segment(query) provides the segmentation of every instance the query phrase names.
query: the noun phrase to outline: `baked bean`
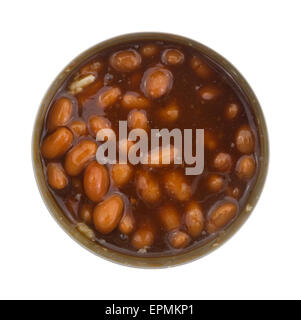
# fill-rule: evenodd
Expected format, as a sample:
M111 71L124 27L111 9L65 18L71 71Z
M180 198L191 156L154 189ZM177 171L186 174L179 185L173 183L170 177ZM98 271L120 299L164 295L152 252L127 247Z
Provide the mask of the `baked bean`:
M248 180L252 178L255 172L256 168L256 166L254 158L251 156L242 156L238 161L237 165L236 166L236 173L239 178L243 180Z
M103 80L101 79L97 79L97 80L84 89L83 91L78 94L77 95L77 100L79 104L80 107L84 106L87 102L91 101L97 94L99 91L103 86Z
M79 72L79 76L84 75L86 75L91 74L96 75L101 72L104 66L102 62L100 61L92 61L90 62L81 68Z
M171 103L166 106L162 108L159 109L156 114L157 119L161 122L165 124L171 124L177 121L179 117L180 113L180 107L175 103Z
M123 200L119 194L114 194L102 202L97 205L94 209L93 214L93 220L96 230L103 234L108 234L112 232L118 225L123 213L124 205Z
M82 170L89 160L90 160L96 155L97 147L96 143L90 140L82 140L70 150L66 156L65 161L65 169L67 173L71 176L75 176L81 173Z
M64 189L67 185L68 183L68 179L61 164L57 163L49 163L47 166L47 170L48 182L51 187L58 190Z
M216 86L212 85L207 85L205 86L200 88L199 93L202 100L210 102L211 101L215 100L219 97L221 93L220 91Z
M200 58L195 56L191 59L190 63L191 67L195 72L201 79L206 80L211 79L214 75L214 71L209 67L207 63L206 63Z
M176 169L177 170L170 171L164 174L163 177L163 182L166 192L172 197L180 201L186 201L190 199L192 191L190 186L185 175L180 171Z
M89 225L93 224L92 223L93 207L90 203L85 202L81 207L79 213L79 215L82 221Z
M94 115L89 118L89 126L93 137L97 137L96 136L99 130L109 128L111 128L111 123L108 119L103 116L100 116Z
M70 123L69 127L72 131L75 136L79 136L78 137L87 135L88 133L87 127L85 122L81 120L76 120L71 123Z
M220 152L214 157L213 162L213 167L217 170L223 172L229 172L232 166L232 159L229 153Z
M107 192L109 187L109 175L106 167L100 164L96 161L92 161L86 168L84 173L83 182L84 189L85 193L90 200L94 202L100 202L104 196Z
M160 67L154 67L149 69L144 73L141 84L141 88L142 92L144 92L146 96L152 99L156 99L161 97L165 95L171 90L173 83L173 77L172 73L168 70Z
M217 139L213 133L207 130L204 130L204 145L207 150L212 151L216 150L218 143Z
M132 246L138 250L141 249L145 249L151 247L155 239L155 235L152 229L148 227L144 226L145 227L141 227L134 232L136 233L133 234L131 242Z
M71 117L72 111L72 103L69 98L65 98L64 97L55 101L49 112L47 120L47 127L49 131L52 131L58 127L63 126L67 124Z
M219 192L224 188L225 184L225 179L223 176L215 174L210 174L207 179L207 182L208 190L212 192Z
M231 120L232 120L237 117L237 116L239 112L239 106L235 103L230 103L226 105L225 111L225 115L226 119Z
M119 229L121 233L126 235L130 234L134 230L135 224L135 220L132 214L130 213L125 213L121 219L119 223Z
M205 222L204 214L202 209L198 202L194 201L191 201L186 205L185 210L185 223L187 227L188 232L192 238L196 238L200 235L204 228Z
M100 91L98 102L100 107L105 108L103 109L110 107L116 103L121 95L121 90L117 87L113 87L107 86L109 87L103 87Z
M110 58L110 65L116 70L120 72L129 72L133 71L139 67L141 63L141 58L140 54L136 51L132 49L127 50L119 51L113 54Z
M150 172L145 170L137 170L136 175L136 189L137 193L142 200L150 204L155 204L159 202L161 198L161 192L159 183L155 176Z
M133 92L129 91L131 92L127 92L123 97L121 101L122 106L127 109L145 109L149 107L150 105L150 101L138 93L137 92Z
M232 219L234 219L237 213L238 209L238 207L236 203L229 201L223 201L223 202L219 204L216 208L213 209L209 215L209 218L206 225L206 231L209 233L213 233L218 231L222 228L229 224Z
M184 61L184 57L183 53L176 49L167 49L163 52L162 57L162 62L168 65L178 65L183 63Z
M127 118L128 123L128 127L131 129L142 129L147 131L149 129L147 116L145 111L143 110L132 110L128 115L128 120Z
M72 132L68 129L64 127L61 127L57 129L51 134L45 138L41 146L41 152L44 157L48 159L53 159L58 158L65 154L71 145L73 140L73 136Z
M159 217L164 229L167 231L171 231L171 230L179 228L181 223L181 218L180 214L176 208L176 207L170 204L166 204L159 208Z
M172 164L174 164L175 160L179 155L179 150L175 147L172 145L167 145L167 146L151 149L148 154L144 155L146 156L142 158L142 163L147 166L157 168L168 166Z
M189 235L185 232L183 231L177 230L169 234L169 241L173 248L174 247L176 249L182 249L188 246L191 241L191 239Z
M144 57L149 58L154 57L159 51L158 47L156 45L152 44L148 44L144 45L141 49L140 52Z
M254 151L255 147L254 135L253 135L252 131L249 126L242 126L237 132L235 138L236 147L241 153L248 154L252 153Z
M134 170L132 165L127 163L125 164L121 164L117 163L112 166L112 173L111 173L114 184L118 187L122 187L128 183L132 178L134 173Z

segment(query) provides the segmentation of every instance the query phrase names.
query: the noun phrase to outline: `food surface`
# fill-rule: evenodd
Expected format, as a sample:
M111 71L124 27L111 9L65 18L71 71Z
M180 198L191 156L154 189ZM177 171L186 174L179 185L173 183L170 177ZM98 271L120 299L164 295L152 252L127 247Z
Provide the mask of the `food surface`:
M146 256L161 256L174 255L204 244L230 226L241 213L255 184L259 169L260 148L254 114L246 97L240 88L222 67L192 47L166 41L139 41L126 43L105 49L87 60L69 76L55 95L48 109L41 138L40 151L46 180L53 197L70 221L86 236L108 248L131 255ZM150 138L152 129L179 129L183 134L185 129L204 129L204 171L196 175L187 175L185 169L192 165L185 162L184 152L181 163L176 162L177 150L171 141L170 164L165 164L166 150L161 146L157 163L121 163L109 164L101 163L96 155L98 150L110 137L100 141L98 136L102 129L112 129L117 137L118 152L130 152L136 142L120 138L119 121L127 121L128 131L141 128ZM140 153L141 158L148 159L152 151L145 155ZM192 150L196 148L196 138L192 142Z

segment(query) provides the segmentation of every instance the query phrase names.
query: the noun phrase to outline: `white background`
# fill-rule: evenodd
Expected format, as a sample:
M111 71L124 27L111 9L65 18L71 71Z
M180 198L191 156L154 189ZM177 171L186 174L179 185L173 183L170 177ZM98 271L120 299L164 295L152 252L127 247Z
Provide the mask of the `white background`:
M95 1L12 1L1 1L0 8L0 132L1 136L0 159L0 298L59 299L81 298L86 299L230 299L301 298L301 177L300 170L301 90L300 1L199 1L178 1L174 0L154 1L133 0ZM244 75L256 93L264 111L269 131L271 155L269 173L263 194L252 216L238 233L223 246L213 253L198 261L172 269L150 270L127 268L100 259L78 245L64 233L49 214L40 196L34 179L31 161L31 137L34 120L41 100L51 82L66 64L85 49L103 40L120 34L137 31L159 31L180 34L201 42L214 49L232 62Z

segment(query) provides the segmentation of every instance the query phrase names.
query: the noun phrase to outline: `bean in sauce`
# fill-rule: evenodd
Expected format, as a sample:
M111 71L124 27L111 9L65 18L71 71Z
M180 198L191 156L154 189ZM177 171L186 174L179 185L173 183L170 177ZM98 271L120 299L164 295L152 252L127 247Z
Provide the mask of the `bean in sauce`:
M131 255L155 256L172 255L205 244L231 225L245 206L258 174L260 148L253 110L243 91L221 66L191 47L167 41L141 41L116 45L97 53L81 65L67 78L49 106L41 138L40 151L47 183L55 200L73 224L84 223L95 232L95 241L111 249ZM118 134L118 124L119 120L128 121L128 129L143 128L149 133L151 129L173 128L184 129L204 129L204 147L205 157L204 170L200 175L187 176L184 171L185 163L162 165L165 150L161 149L159 165L127 164L99 164L96 160L97 149L103 142L96 140L97 132L105 128L111 128ZM128 150L134 143L126 140L117 142L120 147Z

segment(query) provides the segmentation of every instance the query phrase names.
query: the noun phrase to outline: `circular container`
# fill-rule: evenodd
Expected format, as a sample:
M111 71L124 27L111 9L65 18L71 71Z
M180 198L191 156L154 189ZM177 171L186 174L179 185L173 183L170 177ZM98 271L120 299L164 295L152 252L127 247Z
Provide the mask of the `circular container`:
M159 33L135 33L118 36L102 42L87 50L78 56L64 68L53 82L44 97L38 111L33 131L32 144L32 156L34 173L42 197L49 211L60 226L75 240L89 250L99 256L108 260L127 266L147 268L156 268L169 267L193 261L209 253L218 247L231 237L242 225L250 215L254 208L261 194L267 174L269 154L268 139L267 130L263 113L258 101L254 93L248 83L235 67L223 57L211 49L197 42L181 36L171 34ZM212 240L199 247L194 248L189 251L172 256L150 257L142 257L132 256L120 253L107 248L83 235L75 225L69 221L54 199L49 190L44 175L40 154L40 139L47 110L55 94L72 71L76 68L84 61L98 52L111 46L135 40L165 40L175 42L184 45L188 45L204 54L210 59L221 65L239 86L245 94L255 114L255 119L258 129L258 135L260 144L259 171L256 183L252 191L249 196L247 203L235 221L225 230Z

